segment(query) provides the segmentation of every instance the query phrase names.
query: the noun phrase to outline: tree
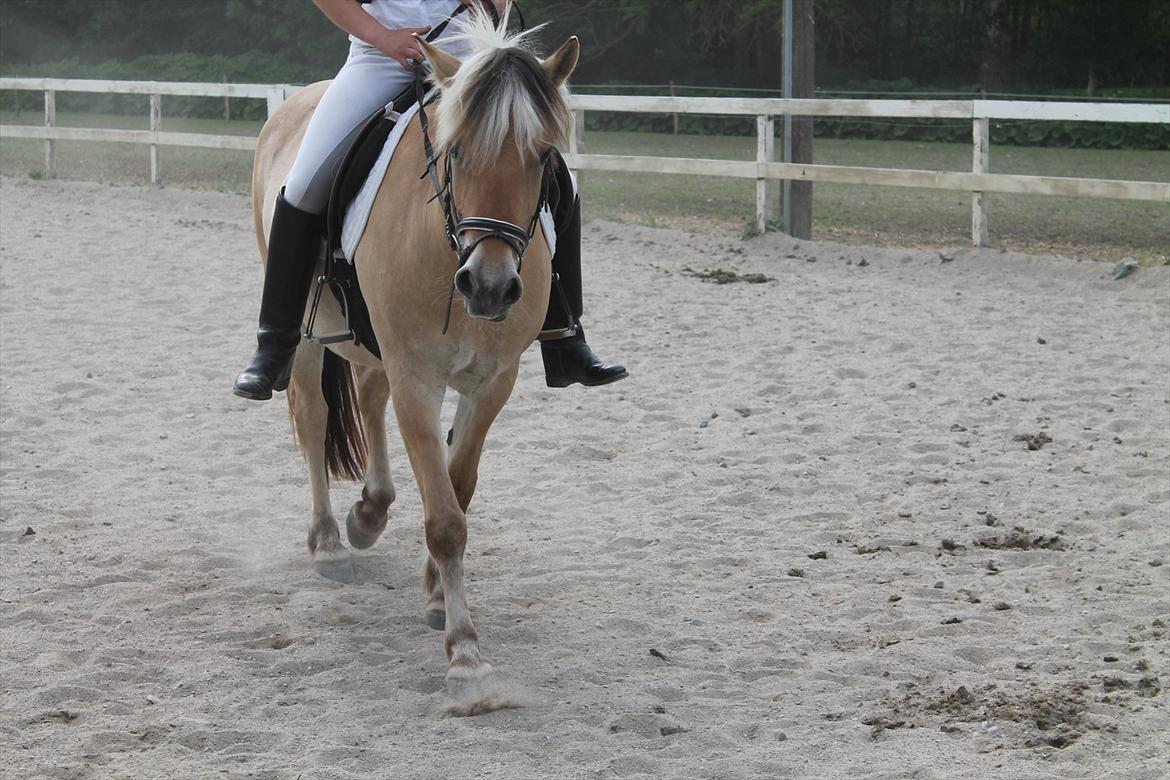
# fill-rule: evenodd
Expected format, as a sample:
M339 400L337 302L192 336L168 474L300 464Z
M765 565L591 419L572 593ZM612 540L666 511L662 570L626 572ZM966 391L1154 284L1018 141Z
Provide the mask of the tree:
M1092 76L1101 89L1136 86L1167 87L1170 65L1165 49L1170 36L1170 3L1165 0L816 0L817 68L820 85L875 90L907 89L914 85L949 89L983 86L1035 91L1084 87ZM289 72L288 80L329 77L346 56L345 37L307 0L0 0L0 68L28 71L33 64L77 60L70 75L85 76L87 68L109 61L127 62L144 55L168 56L187 51L199 56L253 54L259 73L273 64ZM530 23L549 23L539 37L550 47L571 33L582 37L583 52L577 83L705 84L724 87L779 88L782 0L520 0Z

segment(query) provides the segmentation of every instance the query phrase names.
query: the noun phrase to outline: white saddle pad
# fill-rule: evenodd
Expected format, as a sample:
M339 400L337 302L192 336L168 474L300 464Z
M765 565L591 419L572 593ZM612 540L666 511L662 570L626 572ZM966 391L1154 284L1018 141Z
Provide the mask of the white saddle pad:
M347 260L352 263L358 245L364 233L374 201L396 149L411 120L417 115L419 105L415 104L401 115L388 137L382 150L361 189L347 208L343 222L341 248ZM555 229L551 212L546 204L540 214L540 224L551 252L555 253L556 245Z

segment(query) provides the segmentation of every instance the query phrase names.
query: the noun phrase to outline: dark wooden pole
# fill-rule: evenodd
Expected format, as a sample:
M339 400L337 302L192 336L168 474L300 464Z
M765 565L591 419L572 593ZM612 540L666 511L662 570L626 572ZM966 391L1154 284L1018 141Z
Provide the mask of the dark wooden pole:
M793 17L793 98L815 98L815 31L814 0L794 0ZM813 185L812 181L792 181L791 186L791 205L788 211L790 219L790 235L797 238L812 239ZM813 117L795 117L793 124L792 149L792 162L812 164L814 160L813 147Z

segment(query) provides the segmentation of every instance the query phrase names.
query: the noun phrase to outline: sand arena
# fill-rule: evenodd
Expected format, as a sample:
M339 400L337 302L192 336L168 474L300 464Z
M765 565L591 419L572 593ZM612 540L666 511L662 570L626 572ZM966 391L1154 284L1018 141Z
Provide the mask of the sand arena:
M358 582L344 587L314 575L304 545L309 491L282 402L251 404L230 395L230 380L250 351L260 280L247 199L240 195L3 178L0 189L0 774L13 777L496 778L1163 777L1167 766L1170 586L1170 268L1148 268L1114 282L1108 264L970 250L878 250L768 236L746 241L591 221L585 227L587 322L597 350L630 366L631 379L597 390L545 388L536 350L526 354L516 391L490 434L469 522L469 598L485 653L519 707L469 719L445 716L442 640L421 621L421 505L400 441L392 441L398 498L384 538L357 558ZM762 274L771 282L711 284L686 270ZM361 487L335 484L334 509L342 515Z

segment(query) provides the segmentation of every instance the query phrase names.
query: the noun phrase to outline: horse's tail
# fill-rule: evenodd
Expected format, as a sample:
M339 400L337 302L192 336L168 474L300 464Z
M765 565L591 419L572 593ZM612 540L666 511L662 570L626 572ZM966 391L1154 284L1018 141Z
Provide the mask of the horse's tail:
M367 465L368 448L365 439L360 408L357 402L353 373L349 362L329 350L325 350L321 386L328 409L325 442L325 455L328 474L333 477L359 481L364 478Z

